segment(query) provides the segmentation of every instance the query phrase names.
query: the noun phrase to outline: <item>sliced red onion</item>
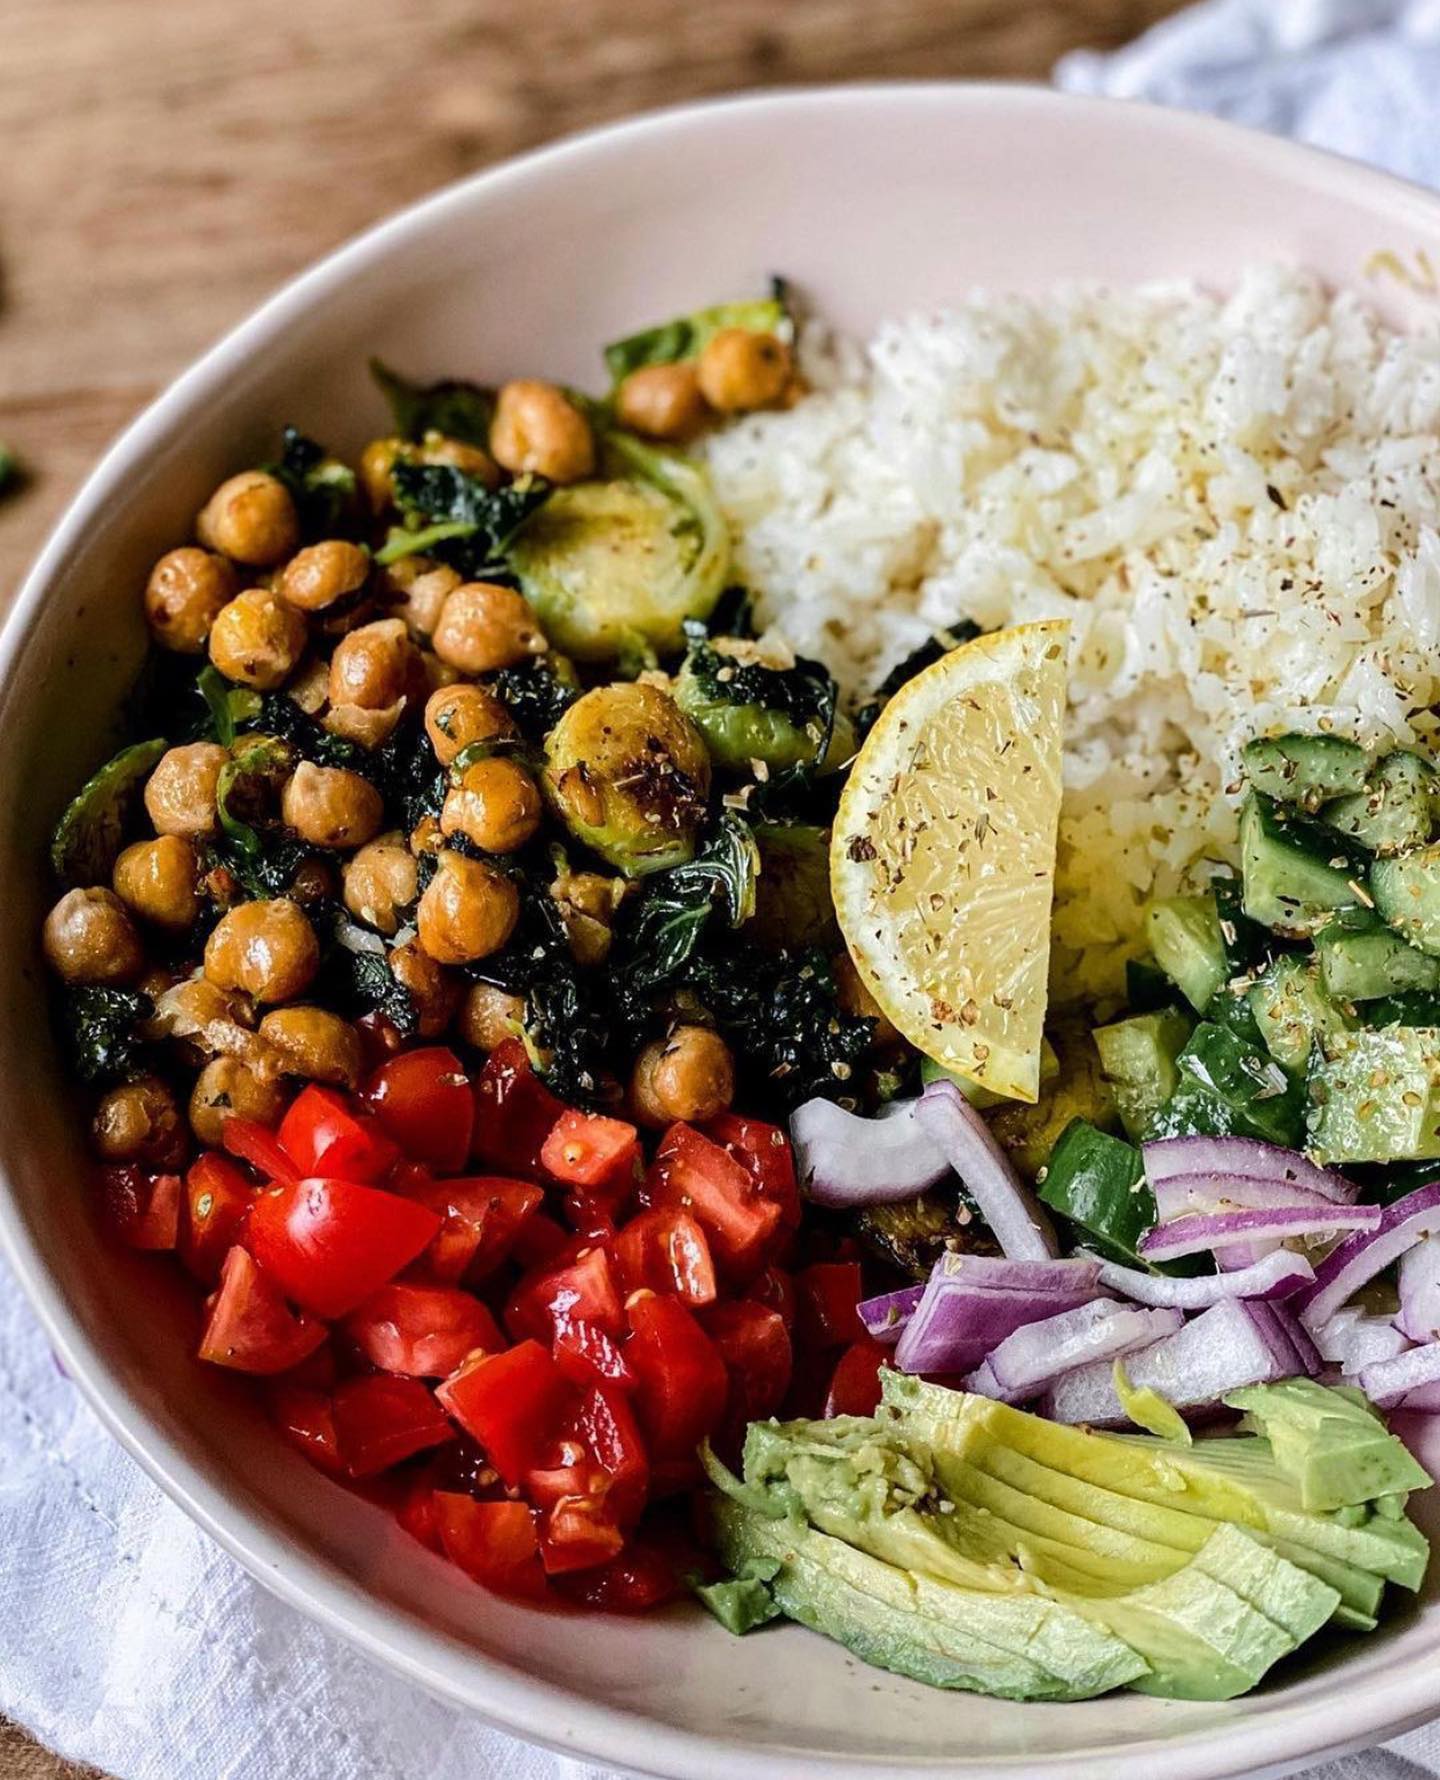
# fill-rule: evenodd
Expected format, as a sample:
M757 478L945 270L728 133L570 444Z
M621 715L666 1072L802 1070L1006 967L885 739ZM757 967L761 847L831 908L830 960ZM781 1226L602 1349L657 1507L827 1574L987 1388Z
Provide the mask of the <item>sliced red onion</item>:
M925 1288L919 1284L862 1301L857 1306L857 1313L871 1338L881 1343L890 1344L897 1341L921 1299Z
M1094 1286L1077 1288L1073 1293L1016 1291L968 1284L962 1280L945 1277L937 1271L925 1288L921 1301L900 1336L893 1361L899 1371L915 1374L967 1373L1016 1329L1091 1300L1100 1295Z
M1152 1185L1160 1223L1198 1212L1284 1209L1311 1206L1318 1210L1341 1203L1332 1195L1321 1194L1282 1180L1214 1174L1171 1175Z
M1398 1407L1403 1410L1431 1413L1440 1411L1440 1383L1422 1386L1407 1393Z
M1284 1299L1314 1281L1314 1269L1305 1257L1280 1248L1271 1254L1239 1271L1187 1278L1161 1276L1107 1262L1100 1266L1099 1282L1138 1304L1202 1310L1226 1299Z
M1440 1478L1440 1415L1412 1411L1407 1402L1406 1406L1386 1417L1389 1431L1401 1440L1413 1457L1432 1478Z
M1256 1300L1251 1303L1252 1314L1264 1325L1268 1325L1277 1355L1288 1358L1290 1370L1288 1375L1317 1377L1323 1368L1321 1358L1309 1334L1285 1304Z
M1021 1400L1006 1393L996 1380L988 1361L982 1361L980 1365L964 1379L964 1388L975 1394L985 1396L997 1401L1008 1402Z
M1252 1265L1280 1249L1280 1243L1272 1239L1255 1241L1220 1247L1213 1252L1218 1269L1227 1272L1238 1272Z
M939 1259L931 1273L950 1280L962 1280L969 1285L1040 1294L1055 1292L1073 1294L1097 1284L1102 1264L1098 1258L1086 1255L1031 1261L960 1252L946 1252Z
M948 1159L916 1117L918 1099L893 1102L876 1118L863 1118L825 1099L817 1097L802 1104L791 1116L790 1133L803 1192L815 1203L839 1209L899 1201L914 1196L940 1181L951 1171Z
M1304 1193L1314 1193L1335 1203L1352 1204L1359 1195L1358 1184L1329 1169L1319 1168L1301 1153L1252 1139L1234 1136L1220 1137L1186 1136L1158 1140L1141 1145L1146 1176L1155 1191L1176 1176L1207 1176L1223 1179L1247 1178L1294 1185Z
M1366 1366L1359 1373L1359 1384L1375 1406L1384 1409L1396 1406L1412 1392L1440 1383L1440 1341L1412 1348L1396 1357Z
M1440 1239L1423 1236L1400 1256L1398 1270L1399 1309L1395 1319L1399 1328L1415 1342L1428 1342L1440 1337Z
M1021 1327L997 1346L982 1367L1008 1401L1022 1401L1035 1396L1063 1374L1082 1365L1131 1353L1176 1332L1184 1320L1181 1312L1174 1309L1144 1309L1101 1299ZM986 1394L974 1373L965 1387Z
M1339 1230L1371 1232L1379 1226L1382 1208L1372 1205L1345 1207L1324 1203L1318 1211L1310 1204L1287 1208L1207 1214L1191 1214L1154 1227L1141 1238L1138 1251L1148 1260L1160 1261L1173 1259L1243 1240L1311 1236Z
M1367 1314L1357 1307L1345 1307L1334 1314L1325 1325L1314 1331L1314 1343L1322 1359L1338 1366L1342 1374L1355 1376L1367 1365L1395 1358L1412 1345L1410 1339L1387 1317Z
M1312 1332L1323 1326L1355 1293L1423 1237L1440 1230L1440 1180L1421 1187L1382 1209L1380 1225L1372 1231L1356 1233L1337 1246L1317 1267L1315 1284L1297 1296L1296 1309L1306 1328Z
M915 1111L919 1123L945 1154L1007 1258L1044 1259L1057 1255L1058 1246L1050 1219L1036 1197L1021 1181L1009 1159L978 1112L970 1106L953 1082L938 1080L925 1087Z
M1173 1335L1127 1358L1126 1371L1133 1386L1154 1388L1180 1411L1193 1415L1216 1407L1224 1394L1243 1385L1274 1382L1294 1373L1292 1355L1281 1347L1268 1305L1225 1299L1189 1321ZM1129 1421L1114 1390L1111 1361L1107 1360L1067 1373L1055 1382L1040 1404L1040 1412L1054 1421L1120 1427Z

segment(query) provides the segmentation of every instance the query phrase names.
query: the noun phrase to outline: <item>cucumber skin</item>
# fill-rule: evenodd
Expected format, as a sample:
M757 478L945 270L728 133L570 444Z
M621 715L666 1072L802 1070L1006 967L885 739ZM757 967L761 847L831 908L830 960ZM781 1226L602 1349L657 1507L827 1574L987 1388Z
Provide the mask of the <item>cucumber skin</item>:
M1432 811L1440 791L1440 777L1430 763L1409 750L1396 750L1380 758L1361 792L1334 799L1321 807L1321 819L1358 843L1382 855L1402 852L1427 843L1432 833Z
M1309 936L1335 911L1364 905L1365 864L1342 838L1319 823L1287 814L1270 800L1252 792L1242 813L1240 830L1245 913L1263 926L1288 935Z
M1291 734L1253 740L1242 749L1242 764L1252 788L1276 801L1314 813L1326 800L1363 791L1369 768L1369 756L1360 745L1337 736Z

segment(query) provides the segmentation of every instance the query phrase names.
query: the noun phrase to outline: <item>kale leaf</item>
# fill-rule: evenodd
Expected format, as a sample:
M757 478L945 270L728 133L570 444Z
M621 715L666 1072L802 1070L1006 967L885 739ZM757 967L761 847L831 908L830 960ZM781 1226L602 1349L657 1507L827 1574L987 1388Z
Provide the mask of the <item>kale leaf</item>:
M397 432L407 439L419 443L428 432L437 432L449 438L487 449L494 410L494 392L468 382L446 379L427 385L416 384L388 367L378 357L370 360L370 373L390 406Z
M692 860L648 879L642 891L626 937L625 958L618 968L630 992L651 989L671 980L690 959L713 913L721 912L731 928L740 926L754 911L760 861L758 848L749 825L731 811L724 811Z
M295 503L303 536L310 541L352 535L360 518L355 471L328 454L324 447L289 424L283 429L280 459L263 467L286 485Z
M375 776L373 757L365 748L346 738L333 734L282 690L264 694L253 719L242 719L241 728L253 727L286 742L299 758L317 765L344 768L370 778Z
M551 485L540 477L524 476L493 490L475 477L450 464L419 464L398 460L391 471L396 501L406 527L394 529L375 559L385 566L412 554L423 553L444 562L469 579L494 576L516 534L551 494Z
M820 661L797 656L792 667L782 669L744 661L714 646L702 622L691 620L685 623L688 646L686 666L708 700L735 705L757 705L779 712L799 726L821 719L825 725L825 742L817 751L817 758L823 758L833 726L838 694L837 682Z
M902 687L922 671L956 648L980 635L982 628L965 618L936 632L888 673L871 698L856 714L856 728L860 736L867 734L886 703Z
M409 990L394 977L385 950L356 950L338 943L333 949L323 971L327 999L331 996L354 1017L376 1012L388 1020L402 1039L409 1040L419 1035L419 1011Z
M425 816L439 817L450 782L449 771L438 763L419 713L407 714L373 757L372 773L381 788L388 814L393 814L408 835Z
M76 1074L87 1084L122 1078L135 1067L144 1042L137 1028L155 1012L152 998L138 991L99 985L83 985L66 988L57 1005L64 1046Z
M541 741L580 694L579 687L560 677L546 657L532 657L523 662L497 671L484 678L483 685L505 704L524 737L531 741Z

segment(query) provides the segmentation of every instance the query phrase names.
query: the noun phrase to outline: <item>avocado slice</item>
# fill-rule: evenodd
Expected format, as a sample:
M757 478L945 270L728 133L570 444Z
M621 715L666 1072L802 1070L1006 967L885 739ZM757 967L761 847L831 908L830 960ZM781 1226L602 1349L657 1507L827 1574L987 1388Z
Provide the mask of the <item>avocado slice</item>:
M1267 1438L1278 1470L1296 1484L1306 1511L1318 1511L1368 1503L1380 1497L1429 1487L1430 1477L1364 1398L1324 1387L1308 1379L1295 1379L1274 1384L1242 1388L1226 1395L1226 1405L1246 1412L1241 1425Z

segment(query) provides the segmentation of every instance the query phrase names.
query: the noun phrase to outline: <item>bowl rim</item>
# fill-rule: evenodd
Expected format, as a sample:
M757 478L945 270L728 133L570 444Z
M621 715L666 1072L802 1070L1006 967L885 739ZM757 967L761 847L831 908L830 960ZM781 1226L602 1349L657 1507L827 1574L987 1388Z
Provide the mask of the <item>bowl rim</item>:
M1372 201L1395 217L1420 212L1431 230L1440 225L1440 196L1413 182L1326 151L1201 114L1132 101L1061 92L1035 82L886 80L771 89L678 104L586 129L444 185L367 228L283 284L166 386L110 443L45 539L0 629L0 724L9 713L17 665L52 583L103 503L122 496L129 466L164 438L175 420L200 394L222 387L232 366L280 337L294 320L411 236L482 195L546 179L596 149L703 130L711 118L895 106L1005 108L1068 112L1079 122L1129 112L1137 132L1177 143L1219 144L1291 182ZM235 1502L174 1439L154 1425L111 1370L104 1350L88 1336L33 1246L0 1156L0 1246L56 1355L103 1426L162 1491L266 1589L393 1672L500 1730L557 1752L672 1780L773 1780L776 1749L684 1730L520 1672L449 1634L415 1623L400 1636L398 1613L256 1511ZM1287 1772L1321 1756L1362 1748L1422 1723L1440 1709L1440 1679L1431 1650L1411 1652L1355 1700L1338 1691L1329 1712L1302 1701L1174 1739L1148 1736L1072 1755L876 1760L785 1750L785 1771L796 1780L891 1780L898 1771L922 1774L944 1770L1025 1780L1109 1780L1119 1759L1154 1754L1171 1780L1217 1780L1244 1774ZM428 1653L437 1645L469 1657L465 1682Z

